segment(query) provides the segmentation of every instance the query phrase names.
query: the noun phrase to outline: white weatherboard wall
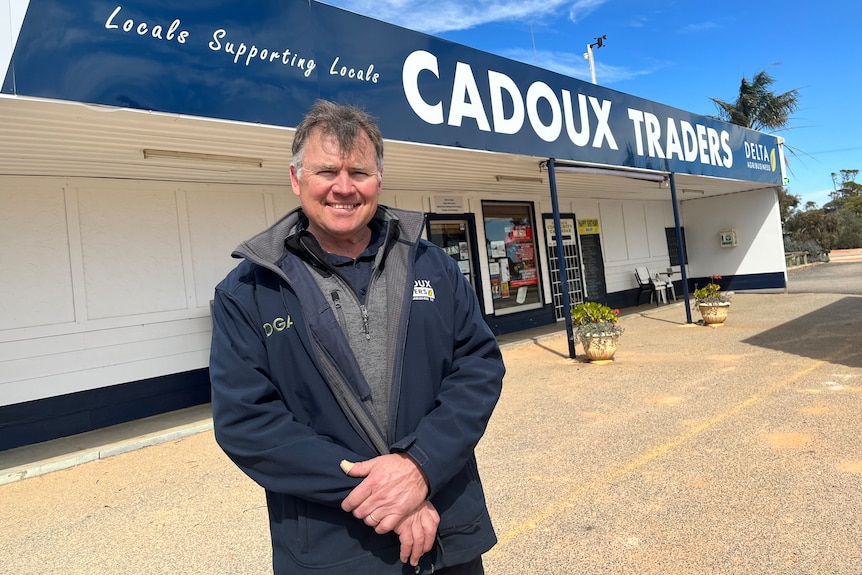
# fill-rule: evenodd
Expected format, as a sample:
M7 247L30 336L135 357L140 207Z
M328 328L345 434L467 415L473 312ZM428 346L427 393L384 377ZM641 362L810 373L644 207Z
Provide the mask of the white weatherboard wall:
M207 367L211 329L209 306L215 284L237 263L229 254L241 241L261 230L298 203L288 186L271 187L74 178L28 177L0 177L0 346L0 405L7 405Z
M215 284L238 262L229 256L238 243L262 230L299 203L288 186L234 185L79 178L0 176L0 367L0 406L18 403L207 367L211 332L209 305ZM757 274L785 272L779 214L774 190L684 201L681 206L692 276ZM656 272L670 265L664 229L674 225L671 201L652 201L595 199L561 196L560 211L599 220L608 293L635 289L634 267L645 264ZM430 206L430 196L385 189L380 201L392 206L422 210ZM485 245L481 208L484 193L464 194L465 211L475 213L479 246ZM514 193L501 199L534 202L538 225L542 214L552 212L547 194ZM544 234L537 235L546 302L550 292ZM738 247L719 248L719 231L736 229ZM481 273L487 279L487 256L481 254ZM485 301L487 314L493 310L493 302Z
M252 186L78 178L34 177L0 177L0 318L0 406L46 398L207 367L212 327L209 306L215 285L239 262L229 256L239 243L266 228L299 203L289 186ZM391 205L421 210L421 197L386 192L382 200Z
M771 189L684 201L681 206L686 228L686 242L691 277L780 273L786 274L786 268L779 209L775 191ZM737 247L721 247L719 234L727 230L736 230Z
M634 275L635 266L646 265L653 271L664 271L670 264L664 228L674 226L672 205L670 201L651 201L592 199L575 199L560 197L560 209L561 213L574 213L578 219L594 218L599 220L601 242L604 260L607 292L612 293L633 289L637 287ZM552 213L551 202L546 200L542 204L542 212ZM542 272L548 274L545 265ZM548 283L549 279L545 277L544 282Z
M600 202L600 224L611 214L615 215L621 211L623 216L611 219L617 226L606 228L602 225L602 243L618 235L625 238L625 251L610 252L607 248L605 261L607 290L610 293L638 288L634 273L635 267L646 266L653 273L665 270L670 264L665 228L674 226L672 201L648 201L640 202L627 200L623 202Z

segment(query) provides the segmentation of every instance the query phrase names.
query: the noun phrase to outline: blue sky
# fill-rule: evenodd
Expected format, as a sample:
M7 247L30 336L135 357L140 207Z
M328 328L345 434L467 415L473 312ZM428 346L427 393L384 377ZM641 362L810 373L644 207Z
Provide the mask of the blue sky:
M789 154L789 192L822 207L833 187L831 175L843 169L862 169L862 77L859 73L862 51L857 32L862 22L862 4L856 0L828 0L824 2L804 2L800 0L701 2L689 0L451 0L325 0L328 4L580 79L590 81L589 63L584 58L587 44L606 34L606 46L594 51L598 84L701 115L718 115L710 97L734 102L743 76L749 78L766 68L775 79L772 89L776 94L798 88L800 105L787 130L778 133L798 155Z

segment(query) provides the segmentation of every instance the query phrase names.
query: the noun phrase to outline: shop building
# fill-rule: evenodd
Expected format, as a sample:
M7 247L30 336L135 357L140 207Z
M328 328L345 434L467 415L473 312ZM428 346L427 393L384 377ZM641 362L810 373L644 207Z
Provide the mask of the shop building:
M635 266L684 271L691 284L719 274L729 289L784 288L786 281L777 192L784 177L781 140L306 0L247 2L190 1L176 8L151 0L118 3L99 0L0 0L0 270L0 450L45 440L208 401L209 307L214 285L237 263L228 256L236 245L299 204L288 185L292 129L317 97L359 105L378 117L386 142L382 203L428 213L427 236L454 257L480 297L489 325L500 334L553 323L565 317L558 262L562 254L571 300L598 300L620 308L636 304ZM679 239L688 265L681 269Z

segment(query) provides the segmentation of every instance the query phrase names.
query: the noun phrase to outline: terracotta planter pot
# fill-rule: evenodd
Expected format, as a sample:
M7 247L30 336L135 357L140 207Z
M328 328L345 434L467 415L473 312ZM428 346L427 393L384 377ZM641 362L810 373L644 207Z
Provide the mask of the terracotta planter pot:
M587 336L581 335L580 339L586 355L590 363L602 364L611 363L614 357L619 337L619 334L600 334L598 335Z
M724 324L729 312L730 302L718 302L716 303L699 303L698 306L704 322L707 325L718 327Z

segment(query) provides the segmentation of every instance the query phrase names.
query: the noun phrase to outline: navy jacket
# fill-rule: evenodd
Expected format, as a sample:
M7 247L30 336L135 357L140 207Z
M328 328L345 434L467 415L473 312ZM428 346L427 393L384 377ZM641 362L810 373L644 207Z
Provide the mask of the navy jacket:
M240 468L266 490L272 540L274 573L333 575L350 574L418 573L469 561L491 548L496 540L485 503L474 454L501 391L504 368L498 344L483 319L476 295L452 258L420 237L423 215L380 207L377 216L389 221L382 272L386 277L389 321L396 326L397 345L388 438L368 426L369 415L360 401L369 392L330 306L295 252L285 248L285 239L295 233L300 210L294 210L269 229L242 244L233 256L245 258L217 287L213 307L213 335L210 366L215 434L219 445ZM421 467L430 485L429 497L441 516L436 546L422 558L419 571L400 565L397 535L381 535L340 508L340 503L361 480L346 476L339 468L340 460L362 461L387 452L408 452Z

